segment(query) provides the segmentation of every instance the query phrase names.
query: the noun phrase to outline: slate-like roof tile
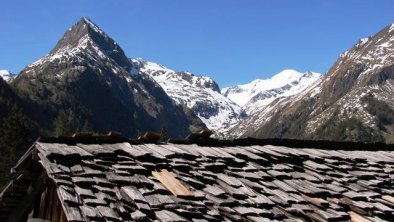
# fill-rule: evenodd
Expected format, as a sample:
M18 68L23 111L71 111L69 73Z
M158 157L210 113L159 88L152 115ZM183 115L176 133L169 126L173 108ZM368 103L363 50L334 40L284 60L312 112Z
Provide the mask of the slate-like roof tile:
M75 221L95 220L120 221L145 220L160 221L232 221L237 220L254 221L345 221L351 218L368 219L372 221L390 220L394 214L394 175L394 151L354 151L303 149L293 149L282 146L260 145L242 146L201 146L194 144L133 144L125 142L110 144L88 144L78 143L74 145L38 142L34 147L38 152L38 159L48 175L56 184L57 192L68 220ZM151 175L153 171L159 172L164 169L168 170L174 178L194 195L192 196L175 196L158 180Z

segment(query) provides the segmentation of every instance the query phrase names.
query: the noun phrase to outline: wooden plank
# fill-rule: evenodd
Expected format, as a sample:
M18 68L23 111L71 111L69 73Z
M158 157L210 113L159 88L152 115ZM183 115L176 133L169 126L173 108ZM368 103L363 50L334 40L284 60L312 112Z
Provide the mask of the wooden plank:
M273 206L274 204L267 196L259 194L258 194L254 197L248 198L247 200L252 202L253 203L258 205L259 206Z
M138 221L148 221L147 215L142 212L138 210L135 211L130 214L130 215L133 220Z
M230 154L223 149L221 148L216 147L212 147L213 151L214 150L222 156L220 157L226 160L233 160L237 159L236 157Z
M286 192L293 193L298 193L298 191L293 188L286 183L279 180L273 180L272 183L276 185L277 187L278 185L278 188Z
M356 212L350 211L347 213L350 215L351 219L352 222L372 222L372 221L366 218L361 215L357 214Z
M176 156L176 153L173 151L168 150L161 146L156 144L143 144L144 148L152 152L152 153L156 152L162 156L166 157L167 158L172 158ZM141 144L140 146L142 146Z
M307 201L317 206L326 207L328 207L329 206L329 202L321 198L318 198L310 197L306 195L302 194L301 196Z
M149 205L153 208L162 208L166 206L167 205L171 205L176 204L175 200L169 195L154 194L152 195L148 195L144 196L144 197Z
M196 158L201 156L201 154L196 150L199 149L199 148L192 147L188 145L178 144L173 144L174 147L175 145L175 147L180 149L183 150L191 155Z
M321 209L317 207L313 207L314 211L318 214L323 218L328 221L341 221L348 220L349 218L349 217L346 213L342 212L338 212L333 210L329 208L323 209Z
M62 202L62 204L65 216L67 219L67 221L80 222L86 221L85 220L78 207L70 206L69 204Z
M291 175L290 175L287 173L281 171L273 170L268 170L267 173L273 177L277 178L278 179L291 179Z
M127 201L132 202L146 203L147 202L143 195L142 195L138 189L132 186L122 186L120 190L122 197L124 197Z
M327 165L317 163L310 160L308 160L303 163L303 164L313 169L320 170L332 170L332 168L327 166Z
M374 207L375 208L380 211L381 211L387 214L392 214L394 217L394 209L387 206L381 203L377 202L378 203L372 203L372 204Z
M132 157L133 157L137 158L145 156L149 154L150 153L143 149L141 149L135 145L131 145L128 143L120 143L119 145L118 143L118 148L126 153Z
M180 195L181 196L193 196L193 193L191 192L178 180L168 171L164 169L162 169L161 172L152 172L152 175L157 179L172 193L176 196Z
M132 183L134 178L131 176L122 176L117 174L113 172L109 172L106 177L109 181L110 182L120 185L127 185Z
M242 182L237 179L238 178L233 177L223 174L218 174L217 177L219 179L233 187L238 188L242 186L243 185Z
M94 144L77 144L78 147L95 156L99 154L106 154L113 155L113 149L107 149L102 146L104 145Z
M43 155L45 154L38 153L39 159L40 159L39 161L49 175L54 174L62 173L63 171L56 165L58 164L53 163L48 159Z
M214 196L220 196L226 194L226 192L218 186L212 185L207 185L206 188L202 189L206 192L213 195Z
M84 218L97 219L101 217L101 216L98 211L97 208L90 207L85 205L81 205L80 207L82 214L86 217Z
M177 154L177 155L182 156L188 159L192 159L195 155L194 155L191 153L187 151L176 146L176 144L169 144L165 145L160 145L163 147Z
M157 219L163 222L175 222L173 221L180 222L185 222L189 221L187 220L175 213L167 210L163 210L155 212L156 216Z
M304 194L311 196L326 196L330 194L328 191L320 188L315 184L305 180L286 180L286 183L290 185L293 188L299 191Z
M114 220L119 221L119 214L118 216L117 212L110 208L105 206L97 206L97 209L101 215L105 217L106 219L110 219Z
M95 197L95 196L91 190L82 188L78 186L75 186L75 191L78 195L79 196L84 198L86 197L91 198Z
M62 186L61 186L57 188L57 193L61 201L63 201L69 203L71 205L79 205L81 202L75 192L73 193L72 193L68 191Z
M147 145L149 144L140 144L142 145L134 145L135 148L139 148L137 149L143 150L149 153L149 155L155 158L163 161L166 160L166 156L163 155L155 149L150 146L151 145L154 145L150 143L148 147Z
M54 183L49 183L47 187L48 191L48 199L46 204L47 206L46 214L44 218L50 220L51 218L53 207L55 199L54 196L57 194L54 192L55 188L53 184Z
M75 174L76 176L85 177L105 177L105 176L104 172L100 170L96 170L91 168L87 166L83 166L83 172L82 172Z
M340 199L341 203L346 205L353 211L359 214L366 215L372 211L373 207L372 205L367 202L361 201L354 201L348 198L344 197Z
M394 197L392 196L387 195L383 195L382 198L383 199L390 202L394 204Z
M84 198L83 201L84 205L86 205L94 207L101 205L103 206L107 206L108 204L107 202L102 199L99 199L95 197L91 198Z
M381 195L378 193L371 191L363 191L359 192L349 191L344 193L343 192L343 196L348 197L351 199L356 200L367 200L373 198L371 199L379 198Z

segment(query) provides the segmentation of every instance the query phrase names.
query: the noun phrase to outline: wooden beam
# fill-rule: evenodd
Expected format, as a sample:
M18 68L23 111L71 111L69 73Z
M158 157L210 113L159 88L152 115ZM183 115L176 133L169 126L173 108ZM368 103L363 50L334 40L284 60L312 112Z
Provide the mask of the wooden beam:
M45 219L50 220L51 220L51 216L53 211L54 191L54 184L51 183L48 187L47 189L48 189L49 200L47 204L47 211L45 217Z
M44 218L46 213L47 207L46 205L48 196L47 194L48 192L48 188L46 188L41 194L41 196L39 204L38 218ZM36 205L35 207L37 207Z

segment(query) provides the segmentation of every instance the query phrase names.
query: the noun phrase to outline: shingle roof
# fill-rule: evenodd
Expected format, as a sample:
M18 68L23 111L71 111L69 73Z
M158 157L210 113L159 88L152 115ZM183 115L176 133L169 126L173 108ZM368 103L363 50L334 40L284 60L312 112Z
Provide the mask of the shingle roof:
M103 220L112 221L156 220L163 221L231 221L239 220L254 221L342 221L359 218L374 221L391 221L394 216L394 151L359 151L325 150L302 148L295 149L282 146L262 145L232 146L200 146L196 144L178 144L174 143L160 144L135 144L127 142L92 144L69 144L53 142L37 142L33 148L37 153L38 160L57 187L57 192L66 215L69 221ZM154 176L151 172L160 172L165 169L193 195L175 195Z

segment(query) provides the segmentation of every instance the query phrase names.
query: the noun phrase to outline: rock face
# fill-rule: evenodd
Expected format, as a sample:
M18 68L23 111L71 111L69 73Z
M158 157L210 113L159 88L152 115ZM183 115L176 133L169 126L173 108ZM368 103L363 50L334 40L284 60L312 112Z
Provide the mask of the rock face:
M83 18L65 33L63 37L49 54L27 67L12 81L12 85L21 97L29 101L35 114L34 119L45 129L51 129L54 119L62 112L73 115L77 129L89 128L95 131L104 132L111 130L119 131L128 136L134 137L139 133L149 130L159 131L164 128L168 130L168 135L172 137L181 138L187 135L190 131L206 127L194 114L187 115L180 106L176 105L172 101L157 83L147 76L141 75L133 75L132 70L132 64L118 44L103 31L87 18Z
M364 141L373 142L379 141L393 143L394 139L394 36L394 25L390 25L371 37L362 39L349 50L340 55L338 59L325 76L299 94L286 98L278 98L267 105L265 109L255 113L245 122L232 129L233 135L254 136L263 138L274 137L319 139Z
M221 94L218 84L211 78L203 76L197 76L187 72L176 72L161 65L138 58L134 59L131 59L133 72L136 74L149 76L155 80L177 104L184 106L192 110L206 125L210 129L214 131L216 137L222 137L226 135L229 128L243 120L246 116L246 115L242 108Z

